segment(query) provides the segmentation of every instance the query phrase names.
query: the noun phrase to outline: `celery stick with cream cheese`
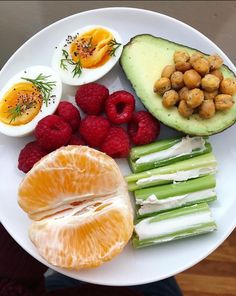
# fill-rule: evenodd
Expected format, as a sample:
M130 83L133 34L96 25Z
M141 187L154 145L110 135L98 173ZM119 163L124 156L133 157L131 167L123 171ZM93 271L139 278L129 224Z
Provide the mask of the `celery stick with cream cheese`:
M192 158L173 163L169 165L161 167L130 175L125 177L128 184L128 190L132 191L153 186L166 184L169 183L185 181L191 179L197 178L202 176L215 173L217 168L217 161L212 153L208 153Z
M146 145L132 148L130 155L130 163L132 171L135 173L171 164L171 163L190 158L203 154L211 152L212 149L210 143L208 143L206 138L200 137L191 137L187 136L182 138L175 138L162 140Z
M185 206L205 202L211 202L216 200L216 190L215 192L216 181L214 175L208 175L206 176L182 182L178 182L174 184L170 184L153 187L142 189L135 191L135 202L137 206L137 218L148 216L162 212Z
M189 206L184 207L163 213L150 217L138 220L135 226L135 234L133 238L133 247L138 248L149 246L154 244L161 243L174 240L188 237L205 233L210 232L216 229L216 225L209 208L206 202L200 204L196 204Z

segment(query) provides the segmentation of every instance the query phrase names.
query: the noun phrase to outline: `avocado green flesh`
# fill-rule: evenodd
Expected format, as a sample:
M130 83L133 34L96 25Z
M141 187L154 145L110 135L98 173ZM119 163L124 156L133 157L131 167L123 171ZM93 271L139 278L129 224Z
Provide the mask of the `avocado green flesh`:
M149 35L138 35L130 40L130 42L124 47L120 62L123 69L127 77L130 81L137 95L141 100L145 107L159 120L166 125L190 135L208 136L222 131L233 124L236 120L236 104L234 104L232 108L226 111L217 111L214 117L210 119L202 119L196 114L193 115L188 119L181 116L175 106L167 110L162 104L162 98L158 94L154 93L153 88L155 81L161 77L162 70L166 65L173 64L173 55L176 50L184 50L191 54L197 51L197 50L160 38ZM235 77L234 73L225 65L220 68L225 78L230 77ZM234 101L236 101L236 95L234 95Z

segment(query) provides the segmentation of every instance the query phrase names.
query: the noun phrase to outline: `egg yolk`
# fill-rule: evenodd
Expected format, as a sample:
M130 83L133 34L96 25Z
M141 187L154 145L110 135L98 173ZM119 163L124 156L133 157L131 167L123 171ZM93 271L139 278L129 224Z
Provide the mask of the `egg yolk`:
M76 62L80 61L82 68L95 68L100 66L106 63L110 58L109 51L110 49L109 42L114 39L113 35L108 31L102 28L96 28L77 36L70 46L70 53L73 61Z
M0 121L6 124L16 126L25 124L31 121L39 112L41 108L42 104L42 96L40 91L31 83L25 82L21 82L23 83L18 83L12 86L6 93L0 101Z

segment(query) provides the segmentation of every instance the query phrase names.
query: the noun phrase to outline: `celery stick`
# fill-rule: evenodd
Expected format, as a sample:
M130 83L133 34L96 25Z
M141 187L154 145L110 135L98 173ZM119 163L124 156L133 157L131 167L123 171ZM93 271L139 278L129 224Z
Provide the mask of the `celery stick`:
M131 150L130 154L130 158L133 160L135 160L141 157L142 156L155 152L160 151L167 149L171 147L177 143L181 141L182 138L180 137L175 137L177 138L166 139L155 142L150 144L134 147Z
M210 143L205 143L205 147L204 148L199 150L199 149L194 150L189 154L181 155L165 159L157 161L155 161L144 163L139 163L141 164L136 163L136 160L129 159L129 163L132 171L135 173L142 172L147 170L164 166L183 160L184 160L198 156L203 154L210 153L212 150Z
M161 213L175 209L185 206L202 203L209 203L214 201L218 198L217 197L213 189L208 195L207 192L210 190L205 190L199 192L203 192L205 191L207 193L204 195L199 197L198 199L195 195L195 198L191 198L191 194L183 198L176 201L170 200L168 203L168 198L166 199L166 203L162 204L151 204L137 205L136 207L137 219L138 219L151 216L155 214ZM196 192L194 193L197 193L200 191Z
M149 196L154 195L159 199L164 199L169 197L183 195L189 193L198 191L206 189L213 188L216 186L216 181L214 176L212 175L208 175L206 176L182 182L179 182L175 184L170 184L152 187L148 187L150 188L136 190L135 193L136 203L138 204L140 200L146 200Z
M182 238L207 232L212 231L216 229L216 225L209 208L206 203L202 203L184 207L146 218L138 221L135 226L135 236L133 240L133 244L135 248L138 248L147 246L168 241Z
M165 179L157 180L151 180L148 182L140 184L140 180L146 179L155 176L162 176L164 179L164 175L169 174L197 169L207 168L211 168L216 170L217 163L215 158L212 153L208 153L200 156L185 160L162 167L131 175L125 177L128 184L128 190L132 191L143 188L152 186L166 184L171 183L176 179L164 180Z
M211 232L217 229L215 222L211 222L209 223L205 223L188 229L184 231L180 231L167 235L156 238L144 240L139 240L137 236L133 236L133 244L134 248L140 248L150 246L156 244L162 243L179 239L185 238L202 234Z
M136 147L131 149L130 158L130 164L131 168L134 172L138 172L157 167L163 166L181 160L197 156L211 151L211 144L207 143L205 138L197 137L191 137L187 136L182 138L176 138L163 140L147 145Z

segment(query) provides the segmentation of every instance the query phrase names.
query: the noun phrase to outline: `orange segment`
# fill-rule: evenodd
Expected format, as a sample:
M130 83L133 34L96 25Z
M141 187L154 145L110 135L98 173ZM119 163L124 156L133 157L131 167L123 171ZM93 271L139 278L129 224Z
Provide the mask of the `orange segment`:
M81 221L80 217L76 215L70 217L66 216L56 219L43 220L34 222L30 228L30 237L38 249L40 254L49 262L54 265L62 267L75 269L84 268L96 267L107 261L112 259L116 255L120 253L130 238L133 230L132 223L132 216L128 209L115 209L115 207L110 207L110 208L97 213L90 218L85 219L85 221Z
M133 233L133 211L128 194L127 187L119 168L112 158L96 150L83 146L66 146L46 156L38 162L26 176L20 185L18 199L20 205L34 221L31 226L29 233L32 241L38 249L40 254L50 263L57 266L74 269L96 267L111 259L121 251L127 243Z
M19 188L19 204L29 215L37 217L38 213L49 209L56 208L64 204L68 204L76 201L80 201L98 196L105 196L114 193L118 188L122 182L123 178L118 167L112 158L93 149L83 146L68 146L59 149L46 156L37 164L31 170L26 176Z

